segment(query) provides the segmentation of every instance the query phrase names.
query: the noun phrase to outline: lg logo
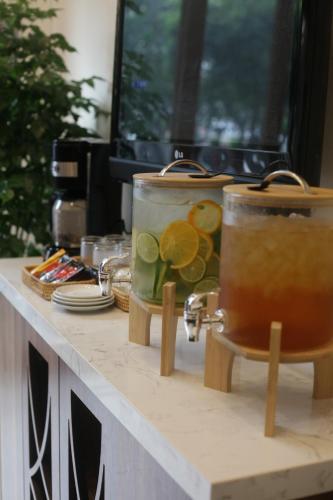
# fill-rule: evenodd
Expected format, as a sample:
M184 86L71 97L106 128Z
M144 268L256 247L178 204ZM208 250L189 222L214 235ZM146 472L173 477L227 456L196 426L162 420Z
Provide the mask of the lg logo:
M175 149L174 156L176 160L181 159L185 158L184 157L184 153L180 151L176 150Z

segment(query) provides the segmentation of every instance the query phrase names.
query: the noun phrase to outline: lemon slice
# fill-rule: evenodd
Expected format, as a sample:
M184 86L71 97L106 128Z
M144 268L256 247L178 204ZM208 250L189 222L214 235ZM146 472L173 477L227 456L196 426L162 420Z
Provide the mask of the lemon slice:
M219 288L219 284L217 279L213 277L207 277L200 281L195 285L194 292L197 293L207 293L205 292L215 291Z
M213 240L210 235L202 232L200 233L199 234L199 244L198 255L202 257L206 262L209 260L212 255L214 246L214 244Z
M204 260L201 256L197 255L191 263L183 268L179 269L179 274L183 280L189 283L195 283L201 280L205 273L206 268L206 264Z
M168 225L160 237L160 255L162 260L170 262L172 269L178 269L184 267L191 263L197 254L199 246L199 237L198 232L194 229L192 225L185 221L181 220L176 220Z
M142 232L137 235L136 240L136 249L137 253L142 260L147 263L151 264L157 261L159 254L159 247L157 239L151 234L146 232Z
M202 200L192 207L192 208L188 214L188 219L191 224L198 230L208 234L212 234L221 227L222 215L222 209L220 205L211 200Z

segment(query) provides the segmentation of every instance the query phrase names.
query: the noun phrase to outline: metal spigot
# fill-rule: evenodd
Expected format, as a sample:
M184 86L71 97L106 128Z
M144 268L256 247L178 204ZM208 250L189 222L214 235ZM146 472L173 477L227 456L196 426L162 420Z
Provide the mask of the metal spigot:
M115 281L114 279L117 269L113 264L114 262L123 260L129 257L129 253L123 253L125 254L109 257L104 259L99 266L98 275L99 285L103 296L107 296L111 295L111 291L112 285ZM116 279L117 283L122 282L129 282L131 278L126 276L122 279Z
M199 336L202 324L207 325L214 328L217 333L223 333L226 325L226 312L222 309L217 309L212 313L207 312L207 302L212 293L213 292L207 292L209 293L192 294L186 299L184 306L184 322L188 340L194 342L199 341Z

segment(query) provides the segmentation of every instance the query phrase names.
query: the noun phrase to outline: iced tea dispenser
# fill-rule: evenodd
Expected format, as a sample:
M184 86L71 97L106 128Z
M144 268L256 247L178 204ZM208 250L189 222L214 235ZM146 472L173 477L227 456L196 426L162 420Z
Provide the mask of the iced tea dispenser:
M229 334L235 342L260 348L267 347L270 324L273 319L283 323L282 350L305 350L328 342L333 337L333 190L308 187L302 179L300 186L294 185L270 184L269 182L282 174L276 173L261 186L239 185L227 186L224 191L223 239L221 249L223 262L220 275L221 295L221 306L229 312L230 320Z
M271 174L259 186L247 184L226 186L224 190L224 207L222 231L220 283L220 304L223 311L226 335L233 341L242 345L262 349L268 349L271 321L282 322L282 351L301 351L323 345L333 338L333 190L311 187L302 179L291 172L279 171ZM270 184L273 180L281 176L295 178L300 185ZM191 326L190 318L198 304L194 296L187 305L188 325Z

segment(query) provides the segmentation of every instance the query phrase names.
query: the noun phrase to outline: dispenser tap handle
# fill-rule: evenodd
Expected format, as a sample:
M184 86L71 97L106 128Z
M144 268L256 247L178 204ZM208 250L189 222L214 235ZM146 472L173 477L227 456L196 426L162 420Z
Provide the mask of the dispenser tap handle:
M128 252L118 256L111 256L106 258L100 263L98 271L98 276L99 286L101 290L103 296L109 296L111 293L112 285L115 273L115 269L113 265L114 261L120 260L128 257L129 256Z
M211 313L206 312L206 306L207 300L210 295L209 291L208 293L192 294L186 299L184 306L184 324L188 340L192 342L199 341L199 335L202 324L214 326L218 333L222 333L225 330L226 314L223 309L217 309Z

